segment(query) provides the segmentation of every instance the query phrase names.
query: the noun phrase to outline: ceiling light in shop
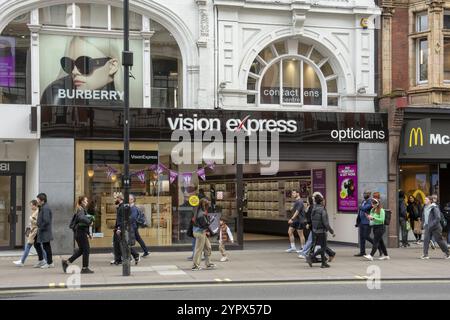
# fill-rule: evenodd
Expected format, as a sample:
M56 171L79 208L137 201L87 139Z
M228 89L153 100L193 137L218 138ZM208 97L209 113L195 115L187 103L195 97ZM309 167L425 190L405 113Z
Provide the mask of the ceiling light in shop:
M91 178L93 177L95 173L94 170L90 169L87 171L87 174L90 179Z
M116 175L112 175L111 178L112 182L116 182L117 178L117 176Z

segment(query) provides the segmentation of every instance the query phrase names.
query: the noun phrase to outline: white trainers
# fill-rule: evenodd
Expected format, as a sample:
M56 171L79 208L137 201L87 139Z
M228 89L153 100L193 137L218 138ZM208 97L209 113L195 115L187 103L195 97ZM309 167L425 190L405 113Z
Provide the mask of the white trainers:
M436 249L436 245L435 245L434 241L430 241L430 245L433 250L435 250Z
M304 255L300 254L298 256L299 259L306 259L306 257Z
M420 259L425 260L429 260L430 259L429 256L422 255L420 258Z
M18 261L13 261L14 264L19 267L23 267L24 265L21 260L16 260Z
M44 269L55 268L54 263L50 264L46 264L48 263L45 264L39 268Z
M377 259L379 260L390 260L390 257L388 256L382 256Z
M288 249L284 252L290 253L295 252L297 252L297 249L296 248L292 248L292 247Z
M370 254L368 255L364 255L364 259L365 258L370 261L373 261L374 260L372 256Z
M44 260L40 260L42 261L38 261L38 263L37 263L32 267L35 268L40 268L45 265L46 265L46 261Z
M220 262L224 262L228 261L228 258L226 257L222 257L220 260Z

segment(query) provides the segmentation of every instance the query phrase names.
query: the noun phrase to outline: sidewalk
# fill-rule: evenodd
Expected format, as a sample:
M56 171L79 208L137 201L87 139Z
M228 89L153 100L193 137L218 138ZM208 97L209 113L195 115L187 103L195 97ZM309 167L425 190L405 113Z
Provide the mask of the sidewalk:
M450 279L450 260L443 259L443 253L438 249L429 251L431 260L420 260L422 249L418 246L406 249L389 249L391 260L367 262L364 258L352 257L357 251L357 247L346 247L334 246L337 254L329 269L321 269L320 264L316 264L311 269L303 259L298 259L296 253L284 253L284 247L254 250L230 251L230 262L219 262L220 256L219 252L213 251L212 260L218 267L214 270L190 271L192 262L186 260L191 252L156 252L141 261L136 268L132 262L132 274L128 277L122 277L122 266L110 266L109 262L112 258L110 254L99 254L91 255L91 268L96 271L93 275L81 275L81 287L150 284L158 285L167 284L188 284L230 282L235 283L244 282L303 281L362 281L367 275L367 266L372 265L380 266L382 279L389 280ZM18 257L0 257L0 290L34 288L63 287L70 276L62 272L60 255L54 257L56 268L43 270L39 269L33 269L32 266L37 260L36 256L30 256L24 267L16 267L12 262ZM75 263L81 266L81 259Z

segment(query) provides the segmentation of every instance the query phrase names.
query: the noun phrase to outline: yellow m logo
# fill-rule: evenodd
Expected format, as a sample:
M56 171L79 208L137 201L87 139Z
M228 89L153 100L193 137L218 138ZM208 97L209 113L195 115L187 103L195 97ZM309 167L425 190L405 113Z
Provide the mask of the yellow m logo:
M423 133L421 128L419 127L417 128L412 128L410 132L409 139L409 147L412 147L413 145L413 135L414 137L414 146L417 146L419 141L419 133L420 135L420 146L423 146Z

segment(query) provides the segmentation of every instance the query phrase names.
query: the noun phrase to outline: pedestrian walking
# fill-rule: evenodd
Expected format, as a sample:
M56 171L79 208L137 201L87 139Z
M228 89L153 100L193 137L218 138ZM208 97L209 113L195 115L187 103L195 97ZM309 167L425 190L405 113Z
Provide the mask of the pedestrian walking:
M381 203L378 197L372 197L372 208L369 215L366 216L371 222L372 227L373 225L374 239L374 244L372 250L370 254L363 256L368 260L373 261L373 257L377 250L380 249L383 255L378 260L389 260L390 258L387 252L387 250L383 240L383 236L386 230L385 225L385 212L381 205Z
M135 230L135 238L141 247L143 251L143 253L142 257L146 257L150 254L146 245L144 241L140 235L139 230L140 225L139 221L139 217L141 217L142 213L136 205L135 202L136 202L136 198L133 194L129 196L129 201L130 205L131 215L137 218L137 227Z
M76 204L76 211L73 216L70 225L70 227L74 233L74 237L78 247L70 258L66 260L62 259L62 266L64 273L66 273L68 266L81 256L82 256L82 265L81 274L90 274L95 273L89 267L89 262L90 248L89 239L92 239L92 235L91 235L89 230L92 225L94 221L94 217L87 213L87 207L89 203L87 196L80 196Z
M124 235L124 222L125 208L123 202L124 198L122 194L118 194L116 197L115 203L117 207L116 222L114 230L113 240L114 254L114 259L110 264L118 265L122 264L123 260L123 254L121 244L122 238ZM135 236L135 231L137 227L136 217L130 214L129 225L129 239L127 245L130 246L130 252L135 261L136 266L140 260L140 256L133 247L136 241Z
M408 196L407 211L412 231L416 240L416 244L420 244L421 238L421 232L422 228L421 223L421 205L419 201L412 195Z
M366 190L363 194L363 199L359 206L358 214L356 224L355 226L358 227L359 235L359 253L354 255L356 257L361 257L366 255L366 242L373 244L373 240L370 236L371 230L370 222L367 216L369 214L372 207L371 198L371 192Z
M326 233L329 232L334 236L335 234L329 223L329 220L327 212L323 204L324 200L322 196L317 193L314 198L315 204L311 214L312 227L313 239L313 245L309 253L306 258L306 260L310 267L312 267L313 260L315 256L320 254L321 258L321 268L330 268L326 261L327 241ZM314 252L315 245L320 245L321 248L316 252Z
M52 212L48 204L47 200L47 196L44 192L37 195L37 201L40 207L37 220L38 231L37 234L37 243L42 244L42 248L40 245L36 245L35 247L39 257L39 261L36 267L40 267L42 269L54 268L54 262L53 264L51 242L53 240L52 227ZM44 257L43 256L42 250L46 252L46 261L40 259Z
M304 231L305 229L307 233L308 234L304 236L307 240L303 248L304 249L300 251L298 258L303 259L305 259L313 243L313 237L311 229L312 229L312 224L311 217L312 211L314 207L314 201L312 196L307 197L307 209L305 212L306 223Z
M205 265L207 269L211 269L216 268L214 264L210 262L211 248L211 244L208 238L209 234L209 227L210 223L208 215L209 204L209 200L206 198L202 198L200 201L194 220L193 230L193 234L196 240L195 245L195 254L194 252L192 271L196 271L201 270L200 264L201 260L201 255L203 251L205 258Z
M219 250L222 256L221 260L219 261L224 262L228 261L228 255L225 248L225 244L231 242L229 243L234 243L234 241L232 233L230 229L226 223L224 218L221 217L219 223L220 223L219 228Z
M405 195L403 191L399 191L399 198L398 202L399 214L399 221L402 238L401 241L401 246L406 248L406 247L410 246L408 242L408 225L410 225L407 214L407 210L405 202Z
M442 251L445 255L445 259L450 259L449 249L442 237L441 215L439 207L433 201L433 196L429 196L425 198L425 204L422 216L424 235L423 254L420 259L429 259L428 252L431 238L434 237L437 243Z
M301 198L300 199L300 194L298 190L292 190L292 196L295 200L292 210L293 215L288 221L289 226L288 230L288 234L290 242L290 247L285 252L299 252L303 249L303 245L305 242L303 231L306 225L306 221L304 208L304 204ZM296 230L300 239L300 250L297 250L295 243L295 237L294 233Z
M31 213L29 226L28 226L26 231L27 239L22 257L18 260L13 262L16 266L23 267L33 245L40 245L43 256L39 258L39 261L44 260L46 261L46 253L42 249L42 244L37 244L36 239L38 230L37 221L39 210L38 203L35 199L30 202L31 209Z

